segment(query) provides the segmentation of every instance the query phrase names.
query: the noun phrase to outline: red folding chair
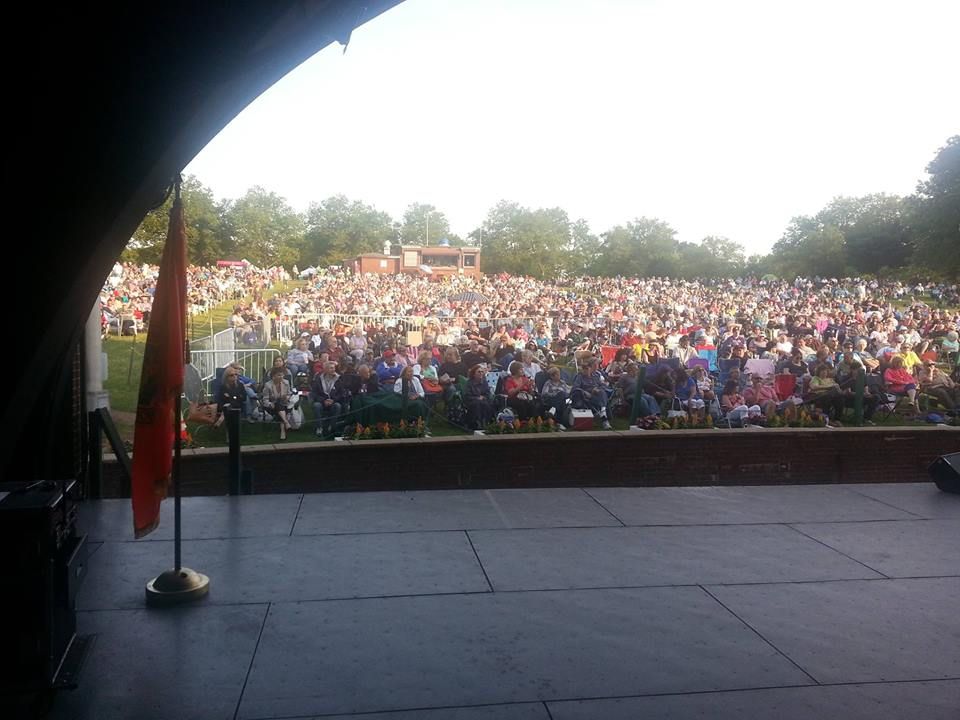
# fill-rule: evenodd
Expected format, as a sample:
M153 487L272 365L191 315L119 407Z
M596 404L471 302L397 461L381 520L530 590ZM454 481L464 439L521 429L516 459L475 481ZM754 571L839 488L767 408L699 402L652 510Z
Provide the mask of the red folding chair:
M601 345L601 359L602 367L606 368L614 360L616 353L620 348L618 346L608 345Z
M797 379L795 375L791 374L777 374L774 380L774 389L779 402L784 402L795 394L797 383Z

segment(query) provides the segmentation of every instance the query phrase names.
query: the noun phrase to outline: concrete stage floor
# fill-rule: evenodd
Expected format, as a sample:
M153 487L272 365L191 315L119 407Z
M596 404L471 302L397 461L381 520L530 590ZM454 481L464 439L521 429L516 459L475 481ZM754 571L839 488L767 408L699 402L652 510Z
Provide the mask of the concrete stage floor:
M960 497L940 493L931 483L698 488L525 489L185 498L183 561L211 577L211 596L195 606L172 610L145 610L143 583L172 562L172 502L165 502L160 531L133 542L129 501L109 500L84 504L81 521L94 549L79 603L80 632L96 635L77 690L59 694L51 717L96 720L119 718L186 720L346 717L374 719L549 720L644 718L744 718L878 720L960 718Z

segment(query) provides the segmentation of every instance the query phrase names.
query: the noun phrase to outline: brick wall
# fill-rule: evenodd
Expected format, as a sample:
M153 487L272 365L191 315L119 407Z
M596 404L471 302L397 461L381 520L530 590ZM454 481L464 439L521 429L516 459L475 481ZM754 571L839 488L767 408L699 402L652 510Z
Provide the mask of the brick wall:
M732 485L930 481L926 467L938 456L960 450L960 430L931 427L905 428L782 429L624 432L585 432L489 437L452 437L417 440L299 443L243 448L243 466L253 470L255 493L354 490L592 486ZM182 480L184 495L214 495L227 493L227 456L225 447L184 451ZM104 468L104 496L118 497L122 486L118 465L108 461Z

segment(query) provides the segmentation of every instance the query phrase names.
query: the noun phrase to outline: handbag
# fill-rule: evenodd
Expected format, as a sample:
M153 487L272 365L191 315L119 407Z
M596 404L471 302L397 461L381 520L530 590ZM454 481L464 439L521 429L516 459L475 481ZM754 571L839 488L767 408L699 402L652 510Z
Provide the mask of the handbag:
M208 425L213 425L217 417L217 406L213 403L199 403L194 401L190 401L188 410L187 421L197 424Z
M669 419L683 417L687 414L685 410L683 410L680 398L674 397L670 408L667 413L667 418Z
M430 393L437 393L442 392L443 389L439 382L431 378L424 378L421 382L425 392Z

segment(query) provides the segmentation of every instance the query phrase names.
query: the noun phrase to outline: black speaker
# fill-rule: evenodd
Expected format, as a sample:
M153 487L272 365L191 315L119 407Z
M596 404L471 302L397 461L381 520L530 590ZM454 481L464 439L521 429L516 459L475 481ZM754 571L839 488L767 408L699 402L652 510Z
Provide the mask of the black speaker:
M68 651L74 643L76 626L75 599L85 571L86 549L85 536L76 534L76 483L72 480L65 485L59 482L15 483L0 483L0 555L4 568L0 582L0 594L9 611L2 616L4 642L0 646L0 700L23 693L57 687Z
M930 466L928 470L936 485L942 491L952 493L960 494L960 453L954 453L939 457Z

